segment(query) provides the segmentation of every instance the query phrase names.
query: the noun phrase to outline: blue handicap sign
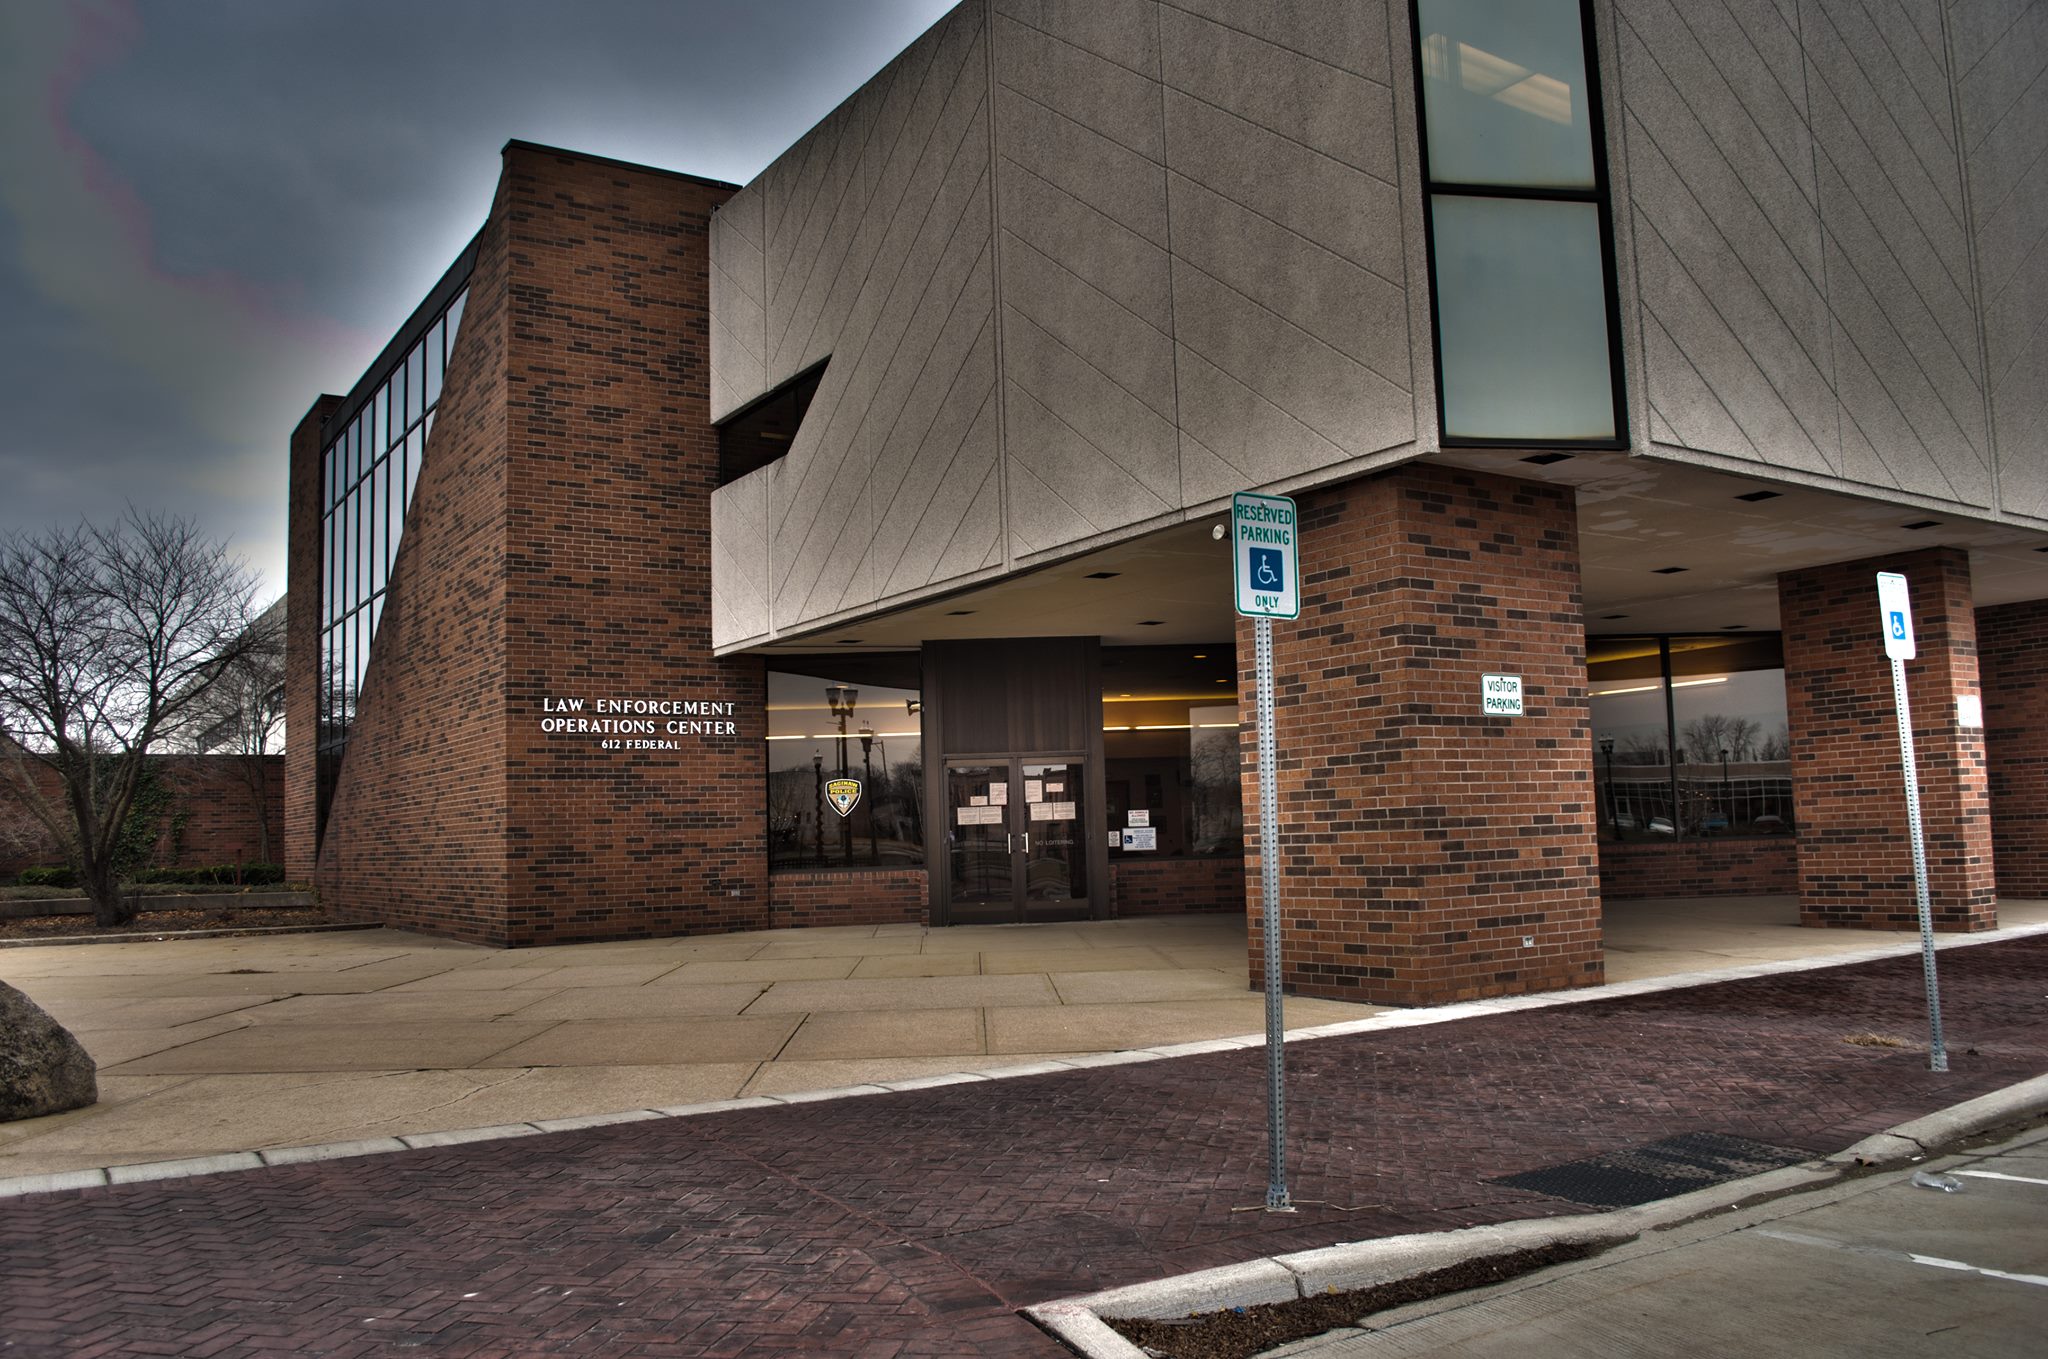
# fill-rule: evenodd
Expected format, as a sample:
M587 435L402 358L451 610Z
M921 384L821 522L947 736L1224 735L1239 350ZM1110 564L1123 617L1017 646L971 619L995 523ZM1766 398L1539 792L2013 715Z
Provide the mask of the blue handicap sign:
M1248 550L1249 560L1248 565L1253 588L1263 592L1281 592L1285 589L1284 566L1284 554L1278 549L1253 547Z
M1907 628L1906 617L1903 612L1895 610L1889 613L1891 633L1893 638L1901 640L1905 639L1907 635Z

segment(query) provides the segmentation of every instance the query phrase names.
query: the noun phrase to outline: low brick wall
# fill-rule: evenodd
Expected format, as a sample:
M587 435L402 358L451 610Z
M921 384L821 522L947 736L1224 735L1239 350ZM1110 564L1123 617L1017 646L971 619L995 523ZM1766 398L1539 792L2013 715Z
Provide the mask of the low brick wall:
M902 923L929 923L929 876L924 869L857 871L771 874L769 880L769 924L771 928Z
M1600 879L1603 901L1666 897L1789 894L1798 891L1798 843L1790 837L1760 837L1756 838L1696 839L1670 843L1602 843L1600 847Z
M1243 858L1234 857L1155 860L1121 859L1110 864L1111 916L1127 917L1203 912L1244 912L1246 903Z
M245 757L229 755L165 755L150 757L150 765L172 792L172 813L185 816L175 841L168 832L159 840L155 863L166 868L258 861L263 855L263 837L250 788L240 767ZM0 879L11 881L23 868L61 865L63 855L0 781ZM283 828L284 789L283 756L265 757L270 861L281 861L284 851ZM56 794L56 774L39 770L46 796Z

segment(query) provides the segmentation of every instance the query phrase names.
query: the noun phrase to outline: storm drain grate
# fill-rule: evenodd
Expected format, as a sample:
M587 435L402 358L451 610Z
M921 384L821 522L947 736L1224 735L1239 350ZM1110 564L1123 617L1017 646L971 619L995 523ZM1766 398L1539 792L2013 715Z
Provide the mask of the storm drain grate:
M1718 1133L1698 1132L1685 1134L1617 1152L1495 1179L1493 1183L1548 1195L1595 1207L1614 1208L1637 1206L1810 1159L1811 1153Z

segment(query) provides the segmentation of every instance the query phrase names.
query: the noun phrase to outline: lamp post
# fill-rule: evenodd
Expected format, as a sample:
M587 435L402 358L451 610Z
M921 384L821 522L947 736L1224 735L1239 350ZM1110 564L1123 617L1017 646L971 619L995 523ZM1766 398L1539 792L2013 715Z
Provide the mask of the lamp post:
M859 691L852 686L832 685L825 688L828 707L837 720L838 729L837 746L839 777L848 777L847 723L855 708ZM850 862L852 853L851 828L846 816L840 816L841 836L845 860Z
M858 732L862 746L864 775L863 786L867 796L872 799L872 772L871 757L876 735L871 724L864 722ZM871 866L878 861L874 807L871 800L868 816Z
M1615 739L1610 736L1600 738L1598 744L1604 759L1606 770L1606 799L1610 824L1617 842L1622 838L1618 818L1618 805L1613 775L1613 756L1615 745Z

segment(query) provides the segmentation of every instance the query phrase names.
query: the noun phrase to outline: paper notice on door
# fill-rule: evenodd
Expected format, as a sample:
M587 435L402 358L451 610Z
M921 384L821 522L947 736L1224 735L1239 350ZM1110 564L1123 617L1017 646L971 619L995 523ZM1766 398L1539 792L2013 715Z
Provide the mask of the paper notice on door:
M1127 811L1127 826L1134 828L1142 828L1151 826L1149 809L1134 809Z
M969 806L957 807L956 814L957 825L1001 825L1006 817L1005 809L999 807L979 806Z
M1041 803L1046 810L1045 819L1055 821L1072 821L1076 819L1077 811L1077 803L1069 801Z
M1107 842L1108 847L1113 849L1121 847L1122 832L1113 829L1107 832L1108 839Z
M1121 834L1121 848L1126 851L1157 851L1157 828L1144 827L1124 830Z
M1041 780L1026 779L1024 783L1025 799L1027 803L1038 803L1044 801L1044 786Z
M986 795L971 795L969 801L969 806L980 807L989 805L991 799Z
M990 784L987 803L992 806L1004 806L1008 804L1008 784Z
M1045 798L1054 798L1064 792L1064 782L1046 781L1043 786Z

